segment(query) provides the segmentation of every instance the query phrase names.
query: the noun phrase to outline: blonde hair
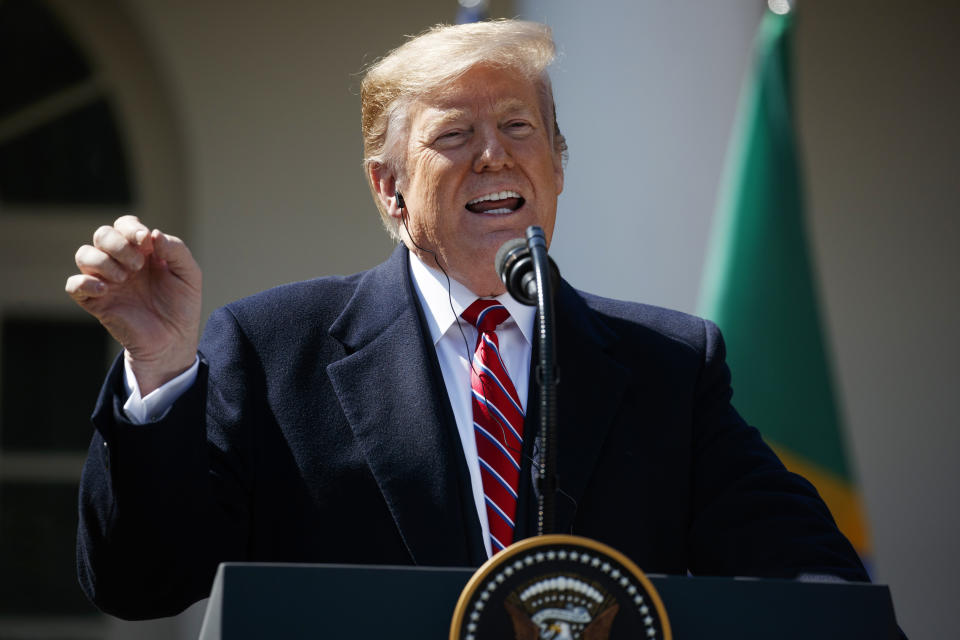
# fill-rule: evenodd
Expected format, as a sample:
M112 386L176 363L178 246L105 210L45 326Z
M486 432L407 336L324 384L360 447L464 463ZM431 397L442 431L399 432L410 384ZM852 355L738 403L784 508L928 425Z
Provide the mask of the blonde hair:
M364 171L387 231L396 239L400 239L397 220L391 218L377 194L370 172L371 166L382 165L398 176L404 176L404 155L401 151L407 139L406 119L409 106L418 98L449 85L475 66L482 65L512 70L535 83L543 117L551 133L555 150L566 159L566 142L557 125L551 84L546 69L556 56L550 28L544 24L515 20L496 20L462 25L438 25L407 41L368 68L361 83L361 121L364 146Z

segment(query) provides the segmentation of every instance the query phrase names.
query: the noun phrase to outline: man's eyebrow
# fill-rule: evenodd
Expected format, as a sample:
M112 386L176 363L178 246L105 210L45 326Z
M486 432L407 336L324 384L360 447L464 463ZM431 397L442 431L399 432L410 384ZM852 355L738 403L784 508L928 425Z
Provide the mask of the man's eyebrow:
M511 97L498 100L495 104L495 111L501 114L530 110L533 108L528 103L518 98Z
M434 109L435 114L430 117L429 129L433 130L446 126L463 118L468 114L468 110L464 109L453 108L445 109Z

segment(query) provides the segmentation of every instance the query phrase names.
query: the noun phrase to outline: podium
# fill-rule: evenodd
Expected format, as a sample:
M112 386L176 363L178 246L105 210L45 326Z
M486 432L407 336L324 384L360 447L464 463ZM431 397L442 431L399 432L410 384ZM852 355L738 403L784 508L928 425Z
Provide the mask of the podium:
M459 594L473 574L473 569L332 565L224 563L218 569L200 635L200 640L242 640L258 638L409 639L446 639ZM650 574L650 578L665 606L676 640L723 639L751 640L840 639L896 640L899 636L888 587L883 585L762 579L668 576Z

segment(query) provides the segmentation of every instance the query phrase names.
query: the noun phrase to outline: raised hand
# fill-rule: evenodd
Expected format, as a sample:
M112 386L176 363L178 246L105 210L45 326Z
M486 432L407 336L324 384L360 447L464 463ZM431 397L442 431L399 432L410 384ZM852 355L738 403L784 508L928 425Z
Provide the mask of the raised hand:
M196 355L201 317L201 270L186 245L178 238L155 229L151 231L134 216L118 218L113 226L102 226L93 234L93 244L80 247L75 258L80 272L67 279L65 290L80 306L97 318L110 333L125 349L125 356L132 367L143 396L192 366Z

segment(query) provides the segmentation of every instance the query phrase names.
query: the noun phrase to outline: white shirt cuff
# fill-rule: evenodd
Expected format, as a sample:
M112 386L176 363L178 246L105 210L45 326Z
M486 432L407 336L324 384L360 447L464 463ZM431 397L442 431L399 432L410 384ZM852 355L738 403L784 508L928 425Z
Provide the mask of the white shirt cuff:
M124 358L124 382L128 396L123 408L125 414L128 420L134 424L141 425L161 419L175 402L195 381L198 373L199 357L197 356L192 366L184 372L151 392L146 397L142 397L139 385L128 361Z

